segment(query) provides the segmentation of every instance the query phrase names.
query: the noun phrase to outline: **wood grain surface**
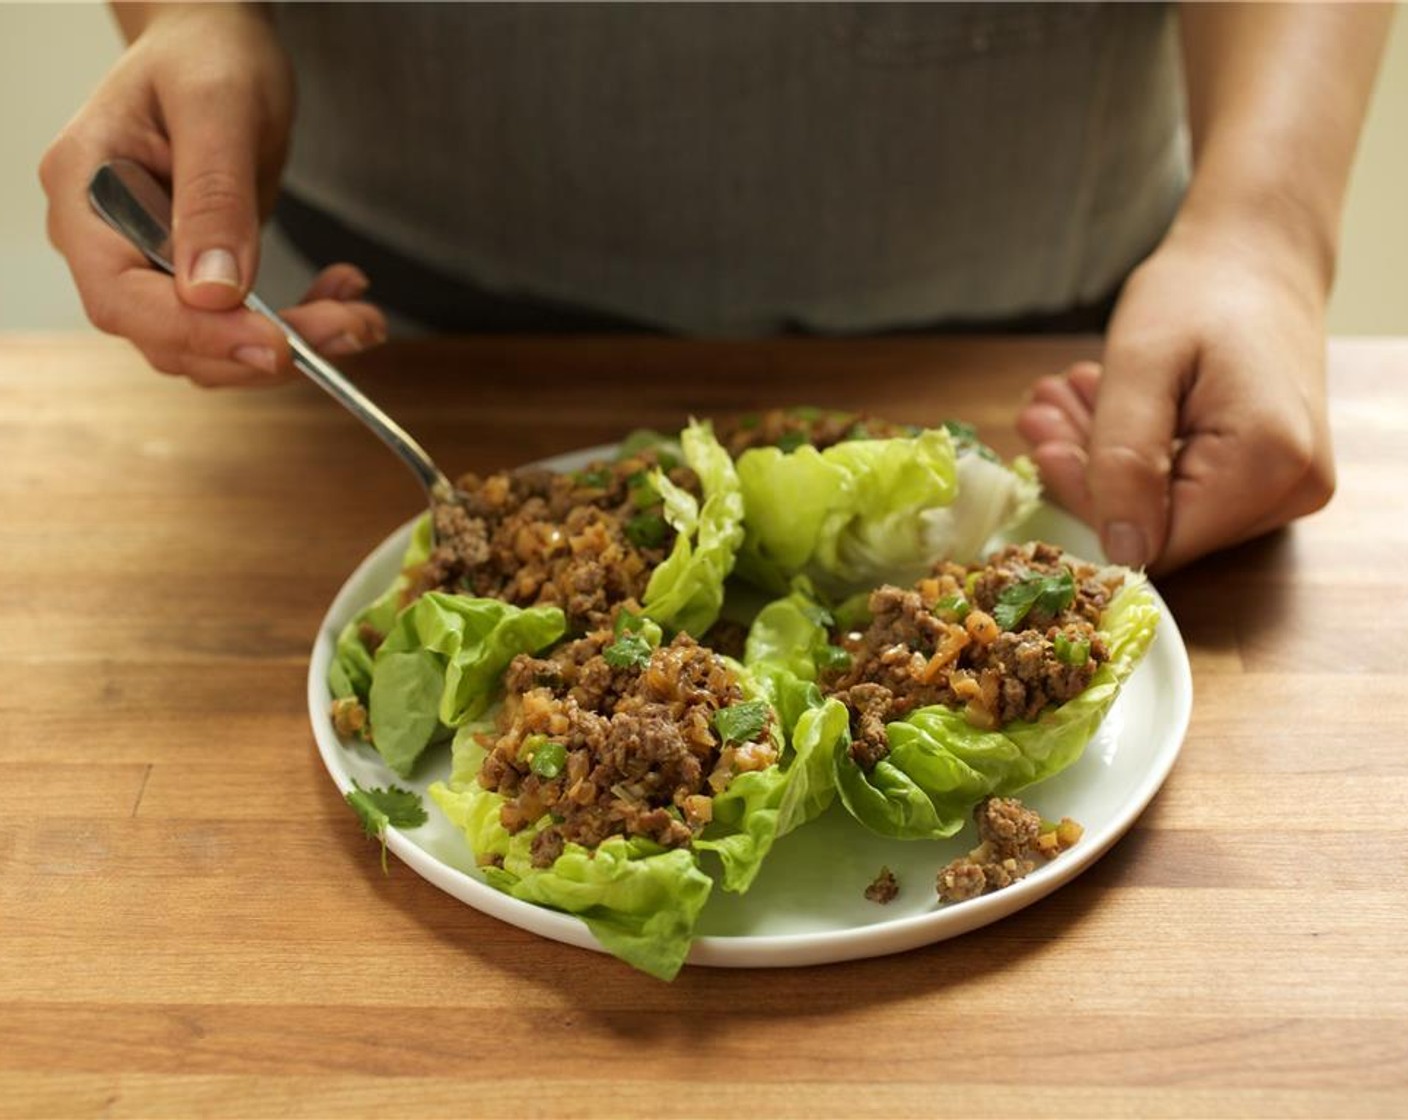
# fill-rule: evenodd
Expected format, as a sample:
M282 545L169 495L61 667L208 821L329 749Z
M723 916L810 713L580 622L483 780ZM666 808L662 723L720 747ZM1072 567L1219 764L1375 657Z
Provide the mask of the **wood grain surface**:
M412 477L349 417L306 383L267 393L206 393L152 374L125 345L79 335L0 337L0 742L6 782L0 819L0 1116L388 1116L1405 1116L1408 1104L1408 341L1339 341L1331 347L1331 384L1341 486L1326 512L1159 583L1189 643L1197 701L1184 752L1167 785L1131 833L1091 870L1046 900L980 932L896 957L788 971L685 970L673 985L483 917L394 863L386 876L316 757L303 698L307 658L321 615L354 564L421 501ZM1096 348L1093 340L899 339L859 342L688 343L642 339L441 341L397 345L353 365L355 376L451 470L486 470L616 438L628 429L777 403L853 406L920 423L961 414L1004 452L1019 450L1010 423L1030 380Z

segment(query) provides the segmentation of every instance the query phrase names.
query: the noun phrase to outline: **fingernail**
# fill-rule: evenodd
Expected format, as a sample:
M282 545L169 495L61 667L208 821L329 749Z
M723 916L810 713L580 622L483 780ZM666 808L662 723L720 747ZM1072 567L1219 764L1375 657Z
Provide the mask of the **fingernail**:
M191 281L192 285L217 284L238 288L240 284L239 270L235 257L227 250L218 248L205 250L196 258L191 271Z
M1110 562L1132 568L1141 568L1148 560L1148 544L1144 533L1140 527L1128 521L1110 522L1104 527L1103 540L1104 549Z
M345 332L334 337L317 348L326 354L336 356L350 355L361 352L365 347L359 340L349 333Z
M277 360L274 350L268 347L252 346L242 346L235 349L232 354L233 360L268 373L275 373L277 366Z

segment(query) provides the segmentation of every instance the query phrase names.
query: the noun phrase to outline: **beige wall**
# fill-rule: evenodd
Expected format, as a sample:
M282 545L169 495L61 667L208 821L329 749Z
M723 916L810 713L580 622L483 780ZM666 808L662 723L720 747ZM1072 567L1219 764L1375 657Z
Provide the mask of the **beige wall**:
M106 7L90 4L6 3L0 0L0 330L78 327L86 323L63 262L46 242L44 201L35 175L42 150L84 100L89 90L118 56L121 43Z
M1339 271L1328 320L1333 334L1408 334L1408 4L1399 3L1374 98L1362 138L1345 212Z
M119 53L119 41L105 7L88 4L21 4L0 2L0 329L77 328L85 323L62 262L47 245L44 232L44 208L34 171L40 152ZM1368 122L1346 213L1339 279L1329 315L1333 333L1408 334L1408 12L1400 5L1373 109Z

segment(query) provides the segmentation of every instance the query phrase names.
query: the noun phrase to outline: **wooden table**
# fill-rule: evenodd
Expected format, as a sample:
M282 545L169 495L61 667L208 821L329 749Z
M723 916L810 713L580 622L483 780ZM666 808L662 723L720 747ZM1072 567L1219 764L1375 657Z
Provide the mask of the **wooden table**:
M1404 1116L1408 1104L1408 341L1338 341L1331 360L1341 491L1327 512L1161 583L1191 649L1197 704L1184 752L1166 787L1130 835L1089 872L1045 901L976 934L895 957L824 967L758 972L687 968L672 986L479 915L394 863L388 877L316 758L303 697L307 657L321 614L352 566L420 501L409 474L311 385L267 393L205 393L149 373L125 345L78 335L0 339L0 759L0 1114L7 1116L806 1116ZM1010 420L1028 381L1095 346L1078 340L898 340L735 345L621 340L431 342L391 348L354 366L359 379L449 467L484 470L614 438L627 429L774 402L858 406L909 421L964 414L1004 451L1017 451Z

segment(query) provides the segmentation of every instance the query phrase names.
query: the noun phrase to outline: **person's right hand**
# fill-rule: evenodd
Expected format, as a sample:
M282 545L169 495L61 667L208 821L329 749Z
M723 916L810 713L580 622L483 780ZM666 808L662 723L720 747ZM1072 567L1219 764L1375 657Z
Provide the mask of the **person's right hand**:
M49 201L48 228L51 241L67 260L88 317L100 330L130 339L154 367L207 386L268 384L293 376L289 348L277 326L241 306L257 272L259 228L276 197L292 120L294 95L292 69L265 15L249 6L193 4L153 7L147 25L88 101L44 154L39 174ZM87 182L101 162L119 157L131 158L172 183L175 281L150 266L142 254L90 210ZM385 339L386 321L376 308L360 300L368 279L351 264L334 264L317 276L303 303L282 313L316 348L330 355L350 354Z

